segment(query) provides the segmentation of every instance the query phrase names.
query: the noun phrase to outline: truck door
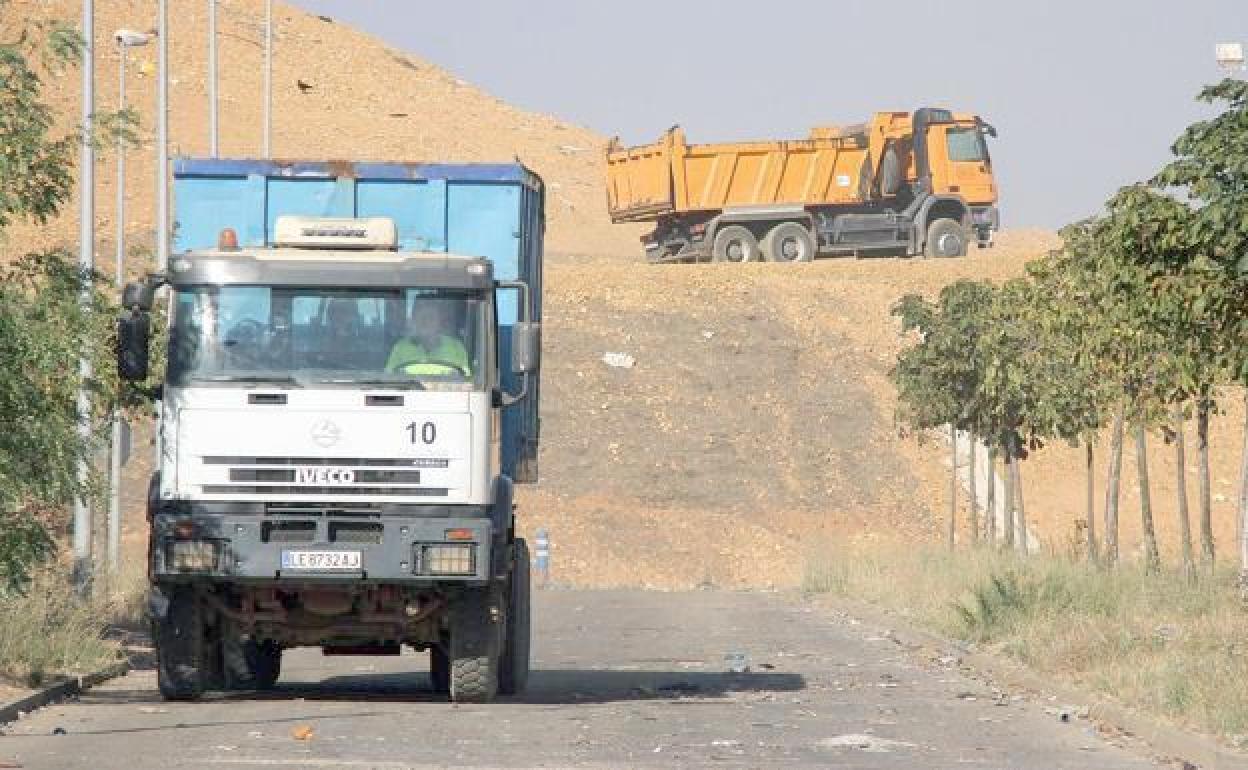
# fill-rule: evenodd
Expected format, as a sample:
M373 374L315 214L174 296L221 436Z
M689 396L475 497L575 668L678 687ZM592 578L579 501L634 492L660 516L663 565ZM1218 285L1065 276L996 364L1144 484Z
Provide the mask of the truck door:
M996 203L996 192L990 158L985 141L978 126L971 124L950 123L933 125L928 130L928 145L934 192L959 195L969 204L976 205Z

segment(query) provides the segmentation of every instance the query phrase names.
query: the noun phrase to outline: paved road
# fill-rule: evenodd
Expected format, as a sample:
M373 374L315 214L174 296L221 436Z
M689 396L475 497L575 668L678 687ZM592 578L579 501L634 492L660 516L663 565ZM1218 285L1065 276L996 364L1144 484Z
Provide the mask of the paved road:
M152 671L138 671L90 692L81 701L45 709L11 726L0 742L0 760L20 762L23 768L274 767L278 768L537 767L731 767L962 768L1142 768L1154 765L1105 742L1084 722L1063 723L1041 705L994 694L988 687L934 662L917 660L876 629L790 598L754 593L551 592L537 596L535 674L526 697L485 706L452 706L428 694L425 657L414 654L391 658L324 658L310 649L288 654L280 690L268 695L215 697L196 704L166 704L158 700ZM727 671L726 654L745 652L752 671L738 675ZM296 740L294 732L311 727L310 740Z

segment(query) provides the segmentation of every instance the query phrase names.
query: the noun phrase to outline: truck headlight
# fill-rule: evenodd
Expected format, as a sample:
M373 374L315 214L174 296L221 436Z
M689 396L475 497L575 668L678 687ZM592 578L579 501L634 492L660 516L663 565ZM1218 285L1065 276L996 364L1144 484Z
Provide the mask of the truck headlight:
M166 558L167 563L172 570L185 572L200 571L211 571L216 569L218 563L219 545L216 541L196 540L176 540L168 543L167 547Z
M459 575L470 576L475 574L476 544L421 544L419 548L418 570L423 574L432 575Z

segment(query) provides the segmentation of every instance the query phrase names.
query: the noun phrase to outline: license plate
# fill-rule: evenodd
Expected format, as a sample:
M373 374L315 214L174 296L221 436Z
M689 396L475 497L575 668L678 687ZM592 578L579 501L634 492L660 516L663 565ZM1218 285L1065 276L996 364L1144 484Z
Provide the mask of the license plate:
M362 563L361 551L282 551L282 570L337 571L357 571L361 569Z

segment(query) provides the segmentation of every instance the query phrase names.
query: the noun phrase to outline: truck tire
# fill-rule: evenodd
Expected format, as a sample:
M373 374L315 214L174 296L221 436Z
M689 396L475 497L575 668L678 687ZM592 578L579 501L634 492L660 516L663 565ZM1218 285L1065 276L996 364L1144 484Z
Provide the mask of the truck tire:
M486 703L493 700L498 692L500 655L502 644L502 634L498 616L493 612L490 591L469 591L452 605L449 651L449 693L452 702Z
M813 260L816 250L815 239L808 228L798 222L784 222L773 227L764 238L762 246L763 256L770 262L809 262Z
M514 546L514 561L511 579L509 602L507 610L506 634L500 666L499 692L505 695L514 695L522 693L527 685L530 668L531 626L530 601L531 597L530 558L527 543L524 539L516 539Z
M754 235L745 227L733 225L722 228L717 232L712 245L712 259L716 262L730 262L741 263L759 261L759 244Z
M902 169L900 160L895 146L890 143L882 155L878 176L878 188L880 196L886 198L894 196L899 193L902 183Z
M157 659L158 688L164 700L195 700L202 696L207 686L209 664L203 616L197 599L190 589L179 589L171 595L165 616L156 621L154 631Z
M948 258L966 256L969 240L966 230L958 221L947 218L941 218L932 222L928 228L924 252L926 256L936 258Z
M259 642L251 638L246 639L236 636L226 636L222 642L222 661L225 689L232 690L269 690L273 688L280 676L282 652L281 647L272 641Z
M431 646L429 650L430 662L430 678L433 692L439 694L448 694L450 687L450 661L445 646L440 644Z
M283 650L277 643L270 640L260 641L248 639L244 646L244 652L253 677L254 689L265 691L273 688L280 677Z

